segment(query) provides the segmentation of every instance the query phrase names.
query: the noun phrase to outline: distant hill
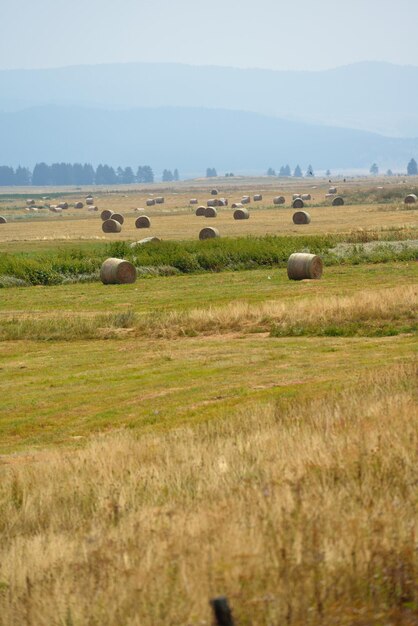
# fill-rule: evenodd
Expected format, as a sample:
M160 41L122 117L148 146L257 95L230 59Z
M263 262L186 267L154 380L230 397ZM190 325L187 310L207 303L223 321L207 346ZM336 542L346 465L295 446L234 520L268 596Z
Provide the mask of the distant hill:
M298 163L305 169L311 163L315 169L368 168L374 160L383 168L401 166L404 170L410 157L418 154L418 139L394 139L362 131L312 125L241 111L170 107L134 109L123 111L57 106L43 106L10 113L0 113L0 164L33 166L36 161L90 162L96 165L101 162L117 165L129 165L150 164L157 172L165 168L179 168L182 175L202 175L208 167L216 167L219 172L264 173L269 166L276 167L288 163L293 167Z
M295 71L274 71L258 69L238 69L223 67L154 63L139 63L70 67L57 69L0 71L0 110L11 111L39 105L60 104L111 109L170 106L181 107L201 107L250 111L304 122L362 129L390 136L418 137L418 67L393 65L386 63L365 62L326 71L309 72Z

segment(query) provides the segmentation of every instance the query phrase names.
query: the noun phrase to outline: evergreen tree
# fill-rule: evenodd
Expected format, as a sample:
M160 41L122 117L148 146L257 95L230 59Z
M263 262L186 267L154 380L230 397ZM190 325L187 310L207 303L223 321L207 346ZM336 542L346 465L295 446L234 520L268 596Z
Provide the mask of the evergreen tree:
M173 177L174 181L178 181L180 180L179 173L178 169L176 168L173 173Z
M165 182L172 182L173 180L173 174L171 171L171 170L164 169L162 175L162 181Z
M393 176L393 173L391 169L388 169L386 173L387 176Z
M142 183L153 183L154 181L154 175L153 171L150 166L146 165L144 166L138 166L136 177L137 182Z
M10 186L15 185L15 173L13 168L8 166L0 166L0 185L3 186Z
M124 168L123 175L123 183L126 184L131 184L135 181L135 177L132 168L128 166Z
M306 175L308 177L315 177L312 165L309 165L307 170Z
M117 182L121 184L123 183L124 172L122 168L122 167L119 166L116 171Z
M417 163L413 157L408 164L407 169L407 174L410 176L414 176L418 174L418 168Z
M267 176L276 176L276 174L275 170L271 167L269 167L267 171Z
M290 177L291 175L291 169L289 165L287 164L284 168L284 176L286 176Z
M379 172L379 169L377 164L375 163L374 162L370 168L370 173L375 176L377 176Z
M29 169L25 167L21 167L19 164L15 172L15 184L19 186L25 186L30 185L31 179L31 174Z
M293 176L296 177L302 177L302 171L299 165L297 165L294 171Z
M50 170L49 166L46 163L42 162L36 164L33 171L32 176L32 185L39 186L51 185Z
M83 169L82 178L80 184L87 185L91 185L94 183L95 177L95 172L93 166L90 164L86 163L83 165Z
M331 172L328 168L325 173L326 178L327 177L330 177L331 176Z
M215 168L207 168L206 171L206 177L217 177L217 172Z

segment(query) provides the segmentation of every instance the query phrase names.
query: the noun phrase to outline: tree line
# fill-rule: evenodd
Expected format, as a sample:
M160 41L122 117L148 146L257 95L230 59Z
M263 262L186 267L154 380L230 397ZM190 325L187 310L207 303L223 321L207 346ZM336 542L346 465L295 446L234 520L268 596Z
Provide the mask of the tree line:
M276 170L271 167L268 168L267 172L267 176L290 177L290 176L297 177L303 177L303 173L300 164L296 166L292 173L290 166L288 164L280 167L280 168L277 174ZM314 173L312 165L309 165L306 172L305 176L310 177L314 177Z
M90 164L72 163L54 163L50 165L42 162L36 164L33 171L26 167L19 166L15 169L9 166L0 166L0 186L23 186L32 185L36 186L87 185L146 183L154 183L154 173L150 165L138 166L136 172L129 166L124 168L120 167L114 168L105 164L98 165L96 169ZM179 174L177 169L173 174L167 170L163 170L171 175L171 180L179 180Z

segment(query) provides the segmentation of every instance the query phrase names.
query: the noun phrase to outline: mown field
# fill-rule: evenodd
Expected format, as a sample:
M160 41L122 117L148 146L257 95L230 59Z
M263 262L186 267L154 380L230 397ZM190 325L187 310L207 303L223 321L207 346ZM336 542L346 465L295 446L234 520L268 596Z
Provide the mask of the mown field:
M274 230L274 220L284 221L289 209L253 209L246 236L228 213L212 221L225 226L227 237L214 242L195 242L189 209L158 216L167 233L160 245L132 249L122 242L134 239L128 228L115 240L80 239L83 225L90 232L98 218L15 219L0 228L0 309L0 625L210 625L209 597L228 595L238 625L418 625L418 382L417 339L418 317L417 211L395 206L392 196L380 206L370 182L355 184L355 205L339 208L313 207L311 230ZM285 265L289 253L304 250L321 254L326 264L321 281L288 281ZM138 267L139 279L132 285L102 285L97 277L101 261L109 254L129 257ZM351 218L343 225L329 212L351 208ZM112 193L112 203L127 201L125 192Z

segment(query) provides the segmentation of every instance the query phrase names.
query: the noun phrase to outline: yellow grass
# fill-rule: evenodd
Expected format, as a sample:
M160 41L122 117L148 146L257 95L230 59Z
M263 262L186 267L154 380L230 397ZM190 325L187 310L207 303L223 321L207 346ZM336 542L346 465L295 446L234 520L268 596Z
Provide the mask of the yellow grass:
M232 413L227 420L217 420L200 427L140 438L123 431L95 439L82 451L38 453L31 458L9 457L0 472L0 625L25 624L44 626L87 624L141 626L164 624L210 624L208 598L219 593L228 594L240 624L340 625L417 624L417 486L418 415L415 395L417 370L412 364L399 364L364 375L355 388L351 384L341 393L329 392L311 400L287 400Z

